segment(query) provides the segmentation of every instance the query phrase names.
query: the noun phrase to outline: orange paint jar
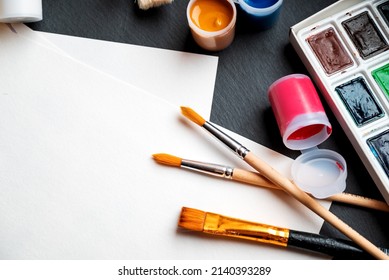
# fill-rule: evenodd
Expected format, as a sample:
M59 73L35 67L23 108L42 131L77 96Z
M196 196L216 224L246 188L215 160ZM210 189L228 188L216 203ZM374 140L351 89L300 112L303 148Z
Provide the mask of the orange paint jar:
M194 39L199 46L207 50L214 51L219 51L229 46L232 42L235 36L236 10L235 3L231 0L190 0L187 9L187 17L189 26Z

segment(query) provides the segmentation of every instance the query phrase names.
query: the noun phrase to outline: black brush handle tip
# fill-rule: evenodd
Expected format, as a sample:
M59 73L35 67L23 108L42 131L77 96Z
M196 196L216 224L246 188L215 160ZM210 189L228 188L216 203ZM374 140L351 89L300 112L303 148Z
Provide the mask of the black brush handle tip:
M288 247L292 247L300 249L303 249L331 256L337 259L353 260L356 259L365 260L374 259L371 255L363 250L357 245L351 241L343 239L333 238L328 237L317 234L310 233L293 230L289 231ZM379 248L388 255L389 250L385 248Z

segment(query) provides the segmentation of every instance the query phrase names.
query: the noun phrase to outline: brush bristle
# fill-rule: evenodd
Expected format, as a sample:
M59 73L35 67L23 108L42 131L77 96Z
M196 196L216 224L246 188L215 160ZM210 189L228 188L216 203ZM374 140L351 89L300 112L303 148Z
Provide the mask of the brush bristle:
M180 167L182 162L182 159L178 157L163 153L158 153L160 154L153 154L153 157L158 163L167 165L171 166Z
M205 124L206 120L203 118L192 109L188 107L185 107L181 106L181 110L182 114L193 122L199 125L199 126L203 126Z
M204 223L206 215L206 212L199 210L191 208L183 207L181 211L181 214L179 219L178 226L189 230L198 231L203 231Z

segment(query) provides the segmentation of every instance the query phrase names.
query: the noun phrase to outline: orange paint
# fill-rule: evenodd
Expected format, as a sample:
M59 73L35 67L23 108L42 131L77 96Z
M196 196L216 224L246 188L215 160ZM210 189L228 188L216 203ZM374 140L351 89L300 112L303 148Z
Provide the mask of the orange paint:
M234 12L229 2L225 0L197 0L192 6L190 13L190 17L194 24L204 31L208 31L213 32L221 30L227 27L233 18Z

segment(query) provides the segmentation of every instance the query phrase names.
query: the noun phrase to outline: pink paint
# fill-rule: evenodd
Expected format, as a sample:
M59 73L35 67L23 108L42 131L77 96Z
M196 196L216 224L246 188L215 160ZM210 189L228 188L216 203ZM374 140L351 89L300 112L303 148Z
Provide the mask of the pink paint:
M308 76L300 74L292 74L284 77L274 82L268 89L269 99L282 137L285 145L289 148L299 150L310 148L319 144L328 138L332 131L332 127L329 122L318 94L311 80Z

